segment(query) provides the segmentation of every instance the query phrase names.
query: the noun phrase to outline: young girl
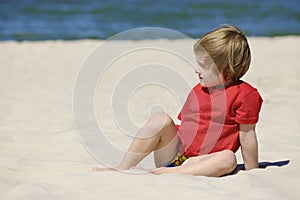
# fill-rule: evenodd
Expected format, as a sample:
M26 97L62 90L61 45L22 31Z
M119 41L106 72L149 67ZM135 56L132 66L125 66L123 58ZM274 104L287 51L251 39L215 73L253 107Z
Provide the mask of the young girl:
M248 71L251 58L250 49L246 37L237 27L231 26L222 26L208 33L198 40L194 46L194 52L197 60L198 66L195 71L199 78L200 83L195 86L189 94L187 99L178 117L181 121L181 125L177 126L168 114L164 113L158 113L152 116L151 118L137 134L119 165L114 170L125 170L134 167L146 156L152 152L154 152L155 163L158 168L152 171L156 174L173 173L177 173L218 177L224 175L229 174L237 167L235 153L241 145L243 159L247 170L258 167L258 149L255 128L262 103L262 99L257 90L247 83L239 79ZM101 171L108 169L95 167L93 171Z

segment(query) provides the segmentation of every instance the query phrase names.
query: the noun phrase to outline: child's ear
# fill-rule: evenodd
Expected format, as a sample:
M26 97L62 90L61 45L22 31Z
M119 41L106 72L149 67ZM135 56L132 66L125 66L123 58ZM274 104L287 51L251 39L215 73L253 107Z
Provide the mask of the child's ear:
M227 73L225 77L224 78L226 82L229 82L233 80L234 76L234 74L232 73Z

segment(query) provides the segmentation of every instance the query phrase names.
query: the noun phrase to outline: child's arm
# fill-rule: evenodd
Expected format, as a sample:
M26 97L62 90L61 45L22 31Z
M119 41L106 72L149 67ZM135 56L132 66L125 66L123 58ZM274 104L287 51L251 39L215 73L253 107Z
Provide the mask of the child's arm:
M245 164L245 169L247 170L255 168L258 168L258 147L255 129L255 124L250 124L248 125L244 124L240 124L240 132L239 136L241 147L242 156Z

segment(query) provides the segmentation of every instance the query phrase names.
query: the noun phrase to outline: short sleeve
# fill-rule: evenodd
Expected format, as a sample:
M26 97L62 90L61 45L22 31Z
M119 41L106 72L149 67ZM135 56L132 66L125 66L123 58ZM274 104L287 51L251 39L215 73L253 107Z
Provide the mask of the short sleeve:
M263 100L257 90L255 90L250 93L242 99L240 104L238 108L236 110L236 122L240 123L241 124L253 124L258 122L259 116L259 112L260 112Z

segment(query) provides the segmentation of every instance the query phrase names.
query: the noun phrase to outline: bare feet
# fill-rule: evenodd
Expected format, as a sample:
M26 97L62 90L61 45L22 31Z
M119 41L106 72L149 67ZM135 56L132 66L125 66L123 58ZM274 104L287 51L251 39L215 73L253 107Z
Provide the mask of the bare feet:
M114 168L102 167L95 167L91 169L93 170L91 171L116 171L118 170Z
M158 175L166 173L170 173L169 170L169 168L165 167L158 168L152 169L147 169L139 167L131 167L130 170L139 170L152 173ZM121 170L116 168L102 167L95 167L91 169L93 170L92 171L96 172L97 171L117 171Z
M152 173L158 175L163 174L163 170L165 170L163 168L165 167L160 167L162 168L157 168L153 170L149 171Z

